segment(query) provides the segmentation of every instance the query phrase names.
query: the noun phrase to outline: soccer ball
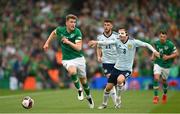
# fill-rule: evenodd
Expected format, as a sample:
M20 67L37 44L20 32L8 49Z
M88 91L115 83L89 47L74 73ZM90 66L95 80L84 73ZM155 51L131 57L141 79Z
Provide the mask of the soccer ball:
M29 109L32 108L33 104L34 106L34 101L31 97L27 96L25 97L24 97L22 101L22 105L25 109Z

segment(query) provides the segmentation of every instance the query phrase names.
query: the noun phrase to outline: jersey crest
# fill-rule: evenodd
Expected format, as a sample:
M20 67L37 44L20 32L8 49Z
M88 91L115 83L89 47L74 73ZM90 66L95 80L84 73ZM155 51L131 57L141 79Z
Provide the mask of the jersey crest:
M164 49L167 50L168 50L168 46L165 46Z
M76 35L74 34L72 34L71 33L70 38L72 38Z
M128 49L132 49L132 45L130 44L128 44Z

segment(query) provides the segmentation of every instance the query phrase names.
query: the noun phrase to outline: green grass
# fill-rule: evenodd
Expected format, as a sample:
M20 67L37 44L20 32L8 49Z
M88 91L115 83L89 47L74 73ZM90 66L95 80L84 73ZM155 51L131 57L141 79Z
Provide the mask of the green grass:
M102 100L103 91L97 90L93 90L92 93L95 103L95 109L90 109L89 110L88 105L86 100L80 101L77 100L76 91L73 89L69 89L65 90L54 90L32 91L18 91L0 90L0 113L14 113L47 113L176 113L180 112L180 91L169 91L168 94L168 103L166 104L162 104L160 103L156 105L152 104L153 91L125 91L122 95L122 107L119 109L115 109L112 102L111 98L110 98L108 106L108 108L103 110L98 110L97 107L101 104ZM27 109L22 108L21 103L21 101L24 96L30 96L34 99L35 103L32 109L27 110Z

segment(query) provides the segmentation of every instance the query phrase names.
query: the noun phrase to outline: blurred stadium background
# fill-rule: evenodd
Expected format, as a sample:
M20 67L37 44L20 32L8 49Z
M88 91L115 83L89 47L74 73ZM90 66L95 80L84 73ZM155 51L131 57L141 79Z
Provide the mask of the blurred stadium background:
M84 52L87 62L87 73L88 79L93 89L92 94L93 94L96 106L101 104L103 89L107 80L102 74L102 70L101 65L96 61L95 50L87 45L88 41L95 39L98 34L103 32L103 19L108 18L114 20L114 29L116 32L119 27L126 27L131 35L138 39L148 42L152 44L158 37L158 31L161 29L167 29L169 37L175 44L179 51L180 49L180 0L96 0L1 0L0 3L0 112L16 112L20 113L41 112L81 112L98 113L103 112L96 109L92 110L88 109L86 102L79 103L76 99L76 92L71 89L63 89L66 88L73 88L73 85L66 71L62 66L61 60L62 54L56 40L52 43L52 46L46 54L42 49L43 45L51 31L60 25L63 26L65 21L65 16L70 13L76 14L79 18L77 25L82 31L83 35L83 46ZM169 89L176 91L169 91L168 97L170 99L166 105L152 105L152 100L153 92L151 91L152 87L152 61L150 60L151 54L148 50L140 48L137 53L133 69L132 78L128 78L127 89L134 90L146 90L144 91L128 91L123 94L123 107L119 110L114 110L111 100L108 109L102 111L107 113L138 112L159 112L163 113L176 112L180 112L179 107L180 100L179 96L180 84L180 58L176 59L171 69L170 75L168 81ZM22 110L20 103L23 97L28 95L35 99L35 107L31 110ZM23 90L36 90L34 91L21 91Z
M92 88L97 89L103 89L107 80L102 74L101 65L97 62L94 49L87 46L89 40L95 39L98 34L103 32L103 19L108 18L114 20L114 29L116 32L119 27L126 27L131 35L138 39L151 43L158 38L157 32L161 29L167 29L169 37L175 44L180 51L180 0L110 0L44 0L1 0L0 5L0 80L0 89L21 90L37 90L53 88L53 89L60 88L71 88L73 85L65 70L62 66L61 60L62 54L56 40L52 44L52 48L46 53L41 49L51 31L60 25L63 26L65 21L65 16L70 13L76 14L79 18L77 25L82 31L83 35L83 46L84 52L87 62L87 75ZM152 62L150 59L151 53L145 49L139 49L135 59L134 70L131 77L128 81L127 88L136 90L143 89L147 90L152 88ZM180 59L176 59L171 69L169 79L169 88L175 90L180 90Z

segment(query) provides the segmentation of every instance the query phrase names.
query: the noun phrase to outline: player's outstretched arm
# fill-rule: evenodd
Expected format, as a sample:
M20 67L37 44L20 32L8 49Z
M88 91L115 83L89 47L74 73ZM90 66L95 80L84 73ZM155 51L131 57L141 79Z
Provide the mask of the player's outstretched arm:
M98 45L97 44L101 45L105 45L114 44L117 42L113 40L104 41L100 41L92 40L88 42L88 44L90 47L94 47Z
M53 38L57 37L56 36L55 29L50 35L45 43L43 47L44 50L47 51L49 47L49 45Z
M155 51L157 50L153 48L153 46L145 42L139 40L135 40L136 46L136 47L143 46L141 47L146 47L153 52L154 56L159 57L160 57L160 53L157 51Z

